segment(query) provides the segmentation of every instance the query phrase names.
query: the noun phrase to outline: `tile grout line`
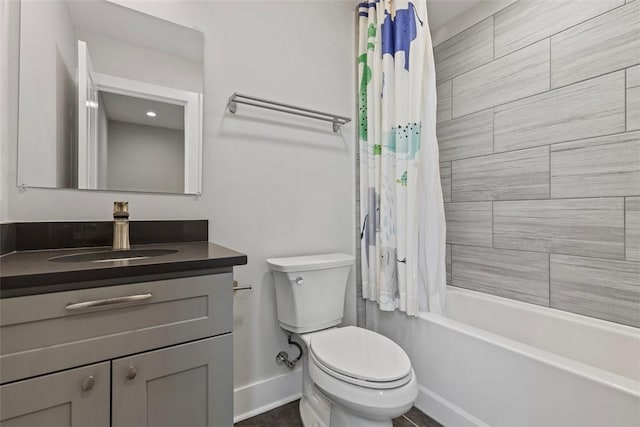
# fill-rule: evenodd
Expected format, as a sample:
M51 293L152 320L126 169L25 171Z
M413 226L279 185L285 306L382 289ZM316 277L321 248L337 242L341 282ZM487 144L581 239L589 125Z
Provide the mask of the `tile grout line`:
M493 20L493 49L494 51L493 60L487 62L465 71L451 76L450 79L460 76L481 67L490 63L496 60L504 58L514 53L524 49L547 38L551 39L551 38L560 34L563 32L588 22L599 17L623 7L629 3L623 3L623 4L607 10L599 14L558 31L540 39L534 41L517 49L497 57L495 55L495 15L512 6L510 5L496 12L489 17L468 27L440 43L434 47L434 60L435 58L435 48L440 46L445 43L464 32L481 23L487 19L492 18ZM446 79L440 82L446 81ZM518 3L516 2L512 4Z
M550 87L550 89L544 92L540 92L540 93L528 96L527 98L538 95L561 89L564 89L577 84L585 83L591 80L597 79L605 76L623 71L629 68L634 67L640 64L639 62L632 65L619 68L612 70L573 82L563 85L555 87ZM516 101L512 101L499 105L502 106L506 105L510 103L520 101L518 100ZM525 99L524 97L520 99Z
M577 81L560 86L550 88L515 100L505 102L480 110L464 114L464 115L453 117L453 107L452 110L452 119L439 122L440 124L449 122L450 121L463 118L475 114L488 111L490 109L494 109L507 106L510 104L515 103L538 96L550 93L557 90L569 88L574 85L586 83L586 82L624 71L630 68L640 65L640 62L627 66L626 66L612 70ZM453 96L452 94L452 107L453 105Z
M493 15L491 15L486 18L482 19L481 21L477 22L462 30L437 45L433 47L434 59L434 63L439 61L435 61L436 54L440 52L451 48L449 47L443 49L439 49L442 45L448 42L452 39L471 29L476 26L483 23L491 18L492 20L492 27L493 25ZM452 75L446 79L439 81L437 79L437 70L436 73L436 84L441 83L459 76L465 73L476 69L493 61L494 60L490 60L470 69L465 71L461 73ZM454 46L460 42L456 42L451 45ZM462 40L470 38L466 37ZM477 34L477 30L474 34ZM439 52L435 52L438 50Z
M459 158L453 158L446 160L439 160L439 163L451 162L456 161L472 159L476 159L489 156L516 152L549 146L551 152L553 147L563 144L573 143L581 141L586 141L600 138L604 138L618 136L640 132L640 128L639 130L619 131L614 133L592 136L570 140L565 140L549 144L549 143L540 145L497 152ZM555 150L558 151L568 151L583 148L583 146L566 150ZM604 146L609 144L600 144Z
M471 159L506 153L511 153L548 146L550 147L550 152L555 150L551 149L559 145L591 140L625 135L640 132L640 128L639 130L619 131L613 133L590 136L582 138L568 140L564 140L556 142L518 148L491 153L481 154L467 157L453 158L444 160L440 160L440 163L452 161ZM563 150L561 149L557 149L554 151L567 151L583 148L585 147L577 147ZM604 145L612 144L614 143L599 144ZM482 111L487 112L488 110Z
M463 243L455 242L447 242L447 244L451 245L453 251L453 246L460 246L468 248L487 249L493 249L501 251L507 251L522 252L536 254L561 255L574 257L581 258L593 259L598 260L620 262L628 262L632 263L639 264L640 262L636 261L628 261L622 258L606 258L601 256L583 255L579 255L568 253L563 253L551 252L548 250L530 250L510 248L497 247L493 248L488 246L484 246L472 245ZM453 262L453 255L452 260Z
M471 200L467 200L452 202L443 202L446 204L477 203L500 202L520 202L543 201L559 201L557 202L573 200L604 199L610 199L632 197L640 197L640 193L638 194L630 194L617 196L615 195L598 196L580 197L554 198L539 198L517 199L491 199Z
M607 14L618 9L625 7L627 3L623 3L619 5L598 14L577 23L564 28L560 30L545 37L550 39L555 36L559 35L564 32L571 29ZM512 52L509 52L499 57L502 58L509 55L514 52L525 48L535 43L533 42ZM535 42L540 41L539 39Z

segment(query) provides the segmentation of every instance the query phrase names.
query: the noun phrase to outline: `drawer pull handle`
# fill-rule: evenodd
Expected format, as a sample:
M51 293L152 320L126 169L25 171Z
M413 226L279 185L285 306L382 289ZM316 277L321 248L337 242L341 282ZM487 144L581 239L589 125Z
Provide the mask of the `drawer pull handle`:
M81 390L85 392L89 391L94 387L95 383L95 379L93 375L90 375L82 381L81 388Z
M65 308L68 310L77 310L93 308L121 304L144 301L152 298L152 294L150 292L145 294L134 295L128 296L118 297L105 299L68 304Z
M136 377L137 373L137 371L135 367L133 366L129 366L126 370L125 376L127 380L132 380Z

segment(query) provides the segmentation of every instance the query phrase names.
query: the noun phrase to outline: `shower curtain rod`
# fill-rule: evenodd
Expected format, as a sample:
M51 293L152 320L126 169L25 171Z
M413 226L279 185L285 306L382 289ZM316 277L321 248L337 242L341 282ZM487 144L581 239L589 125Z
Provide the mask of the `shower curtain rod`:
M272 101L260 98L243 95L234 92L228 99L227 107L231 113L237 112L237 104L243 104L281 112L305 117L330 122L333 124L333 131L337 133L340 127L350 122L351 118L346 117L311 109L295 106L288 104Z

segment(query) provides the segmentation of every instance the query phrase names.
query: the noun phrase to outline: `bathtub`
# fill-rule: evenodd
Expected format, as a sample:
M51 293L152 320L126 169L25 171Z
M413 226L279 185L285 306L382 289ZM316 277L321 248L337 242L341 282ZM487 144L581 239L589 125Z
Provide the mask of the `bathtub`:
M420 392L416 406L446 426L544 426L609 427L640 426L640 329L458 288L447 289L447 306L445 315L423 313L417 318L411 318L397 312L380 312L372 302L367 304L367 326L393 339L405 349L412 361L420 386Z

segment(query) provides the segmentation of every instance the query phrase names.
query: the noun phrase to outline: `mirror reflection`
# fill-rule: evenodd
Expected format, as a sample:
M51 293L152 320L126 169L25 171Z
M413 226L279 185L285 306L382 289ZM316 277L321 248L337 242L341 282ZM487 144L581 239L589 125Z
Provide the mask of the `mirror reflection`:
M82 1L46 0L21 1L18 173L18 185L41 187L198 194L201 190L203 60L203 36L201 32L166 21L102 0Z
M184 187L184 107L146 99L100 91L98 95L98 104L105 108L99 109L97 153L98 164L97 189L116 188L122 190L135 190L143 188L148 190L181 193Z

